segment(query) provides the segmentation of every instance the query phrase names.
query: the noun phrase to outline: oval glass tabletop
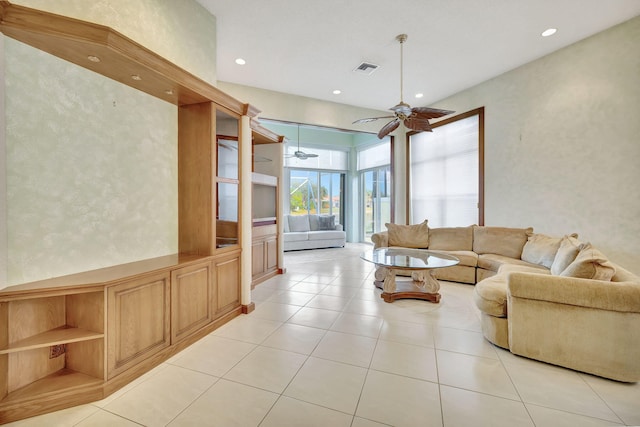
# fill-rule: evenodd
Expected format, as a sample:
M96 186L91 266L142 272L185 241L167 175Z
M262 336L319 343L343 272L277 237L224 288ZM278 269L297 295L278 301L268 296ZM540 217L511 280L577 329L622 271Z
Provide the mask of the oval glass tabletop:
M364 252L360 255L361 259L382 266L399 269L426 269L447 267L459 264L459 260L454 256L438 252L421 249L399 248L390 248L386 247Z

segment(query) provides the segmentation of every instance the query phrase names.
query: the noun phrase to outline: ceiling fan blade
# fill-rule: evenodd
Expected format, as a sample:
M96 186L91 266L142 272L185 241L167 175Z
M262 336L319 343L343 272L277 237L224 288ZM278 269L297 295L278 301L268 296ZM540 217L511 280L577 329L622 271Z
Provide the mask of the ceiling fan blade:
M315 158L320 156L318 154L310 153L306 153L301 151L297 151L292 155L287 156L290 157L288 158L294 157L301 160L305 160L309 158Z
M414 117L410 117L404 120L404 124L407 128L418 131L422 131L433 132L432 127L427 119L416 118Z
M395 119L389 122L384 126L381 128L377 135L379 139L382 139L390 133L392 132L399 127L400 123L400 119L396 118Z
M365 118L364 118L356 120L357 121L352 122L352 124L366 123L378 120L378 119L389 118L393 118L396 116L385 116L381 117Z
M411 113L410 117L414 117L420 119L432 119L442 117L453 113L456 111L438 109L426 107L416 107L411 109L412 113Z

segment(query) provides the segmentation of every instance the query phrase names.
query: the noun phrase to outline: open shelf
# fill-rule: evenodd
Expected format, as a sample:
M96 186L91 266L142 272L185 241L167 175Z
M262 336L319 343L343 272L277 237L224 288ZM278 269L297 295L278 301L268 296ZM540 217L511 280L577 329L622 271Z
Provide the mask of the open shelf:
M0 354L6 354L56 345L90 340L103 338L105 334L78 328L63 326L63 327L44 332L21 340L8 345L7 348L0 349Z
M68 369L61 369L61 370L29 384L8 394L4 399L0 400L1 404L8 404L35 397L42 397L45 395L59 393L62 389L66 392L76 389L86 387L99 387L103 384L103 380L92 376Z

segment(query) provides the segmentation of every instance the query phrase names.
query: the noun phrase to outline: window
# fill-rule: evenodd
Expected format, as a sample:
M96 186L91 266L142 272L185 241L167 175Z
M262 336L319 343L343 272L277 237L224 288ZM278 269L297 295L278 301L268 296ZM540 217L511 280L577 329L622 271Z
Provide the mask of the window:
M392 149L391 141L388 137L385 142L359 150L357 158L357 166L360 178L360 205L362 229L360 235L360 241L369 241L372 234L377 232L384 231L384 223L392 222L391 175L391 155Z
M473 224L483 225L483 131L484 109L480 108L432 125L435 131L412 134L408 137L409 169L409 194L407 198L410 203L410 223L418 223L428 218L430 227L467 226Z
M289 213L293 215L316 214L335 215L337 223L343 223L343 214L342 209L343 205L344 173L312 170L289 169Z

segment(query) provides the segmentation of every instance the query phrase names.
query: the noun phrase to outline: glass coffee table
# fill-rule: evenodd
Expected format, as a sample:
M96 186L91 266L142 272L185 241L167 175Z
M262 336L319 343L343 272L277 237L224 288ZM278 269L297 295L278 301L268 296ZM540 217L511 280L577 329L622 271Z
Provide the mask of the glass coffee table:
M427 300L436 303L440 301L441 294L439 294L440 284L434 276L434 269L453 266L459 264L459 259L453 256L438 252L420 249L398 248L385 247L364 252L359 256L364 260L376 265L374 285L383 290L381 297L386 302L392 302L398 299L407 298ZM396 281L396 273L399 270L411 271L411 280Z

